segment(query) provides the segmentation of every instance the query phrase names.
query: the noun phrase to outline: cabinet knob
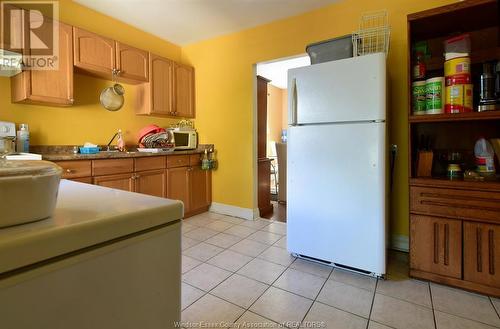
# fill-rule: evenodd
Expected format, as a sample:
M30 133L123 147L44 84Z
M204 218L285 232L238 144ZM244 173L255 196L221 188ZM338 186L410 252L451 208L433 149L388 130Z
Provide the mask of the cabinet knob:
M71 174L71 173L75 173L76 171L73 169L66 169L66 173Z
M69 99L70 102L73 103L74 103L74 98Z

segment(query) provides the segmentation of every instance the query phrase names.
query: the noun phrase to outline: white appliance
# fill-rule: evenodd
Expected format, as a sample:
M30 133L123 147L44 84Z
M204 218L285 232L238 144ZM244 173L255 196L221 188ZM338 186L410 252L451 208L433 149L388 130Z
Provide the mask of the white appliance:
M386 269L386 171L386 61L384 53L367 55L288 70L289 104L287 203L287 250L297 256L314 260L376 276L384 276Z
M196 130L192 129L186 129L174 128L168 130L172 131L175 148L175 150L185 150L196 149L198 146L198 136Z

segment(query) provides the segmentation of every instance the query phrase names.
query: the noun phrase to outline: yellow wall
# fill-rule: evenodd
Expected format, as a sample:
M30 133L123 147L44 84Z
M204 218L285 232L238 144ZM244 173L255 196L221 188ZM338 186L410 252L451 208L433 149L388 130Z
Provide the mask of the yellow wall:
M197 126L203 134L202 141L216 143L220 162L219 170L214 173L213 180L214 184L213 195L214 201L249 208L256 207L253 189L256 162L254 158L254 123L253 106L254 88L253 65L259 62L301 54L309 43L347 34L356 29L362 12L387 9L392 30L391 48L388 60L388 75L391 83L390 112L390 142L399 145L400 153L397 160L391 213L393 220L393 233L408 235L407 140L407 90L406 86L407 42L406 14L454 2L453 0L345 0L315 11L232 34L193 44L182 48L182 58L196 67L196 80Z
M282 118L282 98L283 90L268 83L267 115L267 155L272 156L276 154L275 148L273 142L281 142Z
M75 75L74 88L76 102L74 106L66 108L59 108L42 106L11 104L10 99L10 78L0 77L0 120L21 123L28 123L30 127L32 144L81 144L88 140L97 143L107 143L115 131L121 128L125 133L125 139L127 143L136 143L137 131L146 124L155 123L165 127L178 120L158 118L139 117L134 114L133 105L135 101L135 87L126 85L125 106L118 112L108 112L99 105L99 95L102 89L110 85L110 81L101 80L85 76ZM64 22L158 54L179 62L181 55L180 47L87 8L68 0L60 0L60 20Z

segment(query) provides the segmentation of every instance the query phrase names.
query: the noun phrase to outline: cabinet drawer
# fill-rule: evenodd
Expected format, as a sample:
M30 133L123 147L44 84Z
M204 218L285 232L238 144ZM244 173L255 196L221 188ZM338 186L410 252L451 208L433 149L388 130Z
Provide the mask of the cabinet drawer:
M144 171L148 170L165 169L166 167L166 160L165 156L153 156L155 157L150 157L136 158L135 161L135 171Z
M203 154L192 154L194 155L190 155L190 165L192 166L196 166L201 165L202 157L203 159Z
M84 177L80 178L74 178L70 180L72 181L79 182L88 184L92 184L92 177Z
M447 216L464 219L469 219L498 221L500 217L500 192L492 191L485 191L469 190L413 186L411 188L411 195L410 210L413 212L423 213L433 215L438 215Z
M104 160L92 160L93 174L94 176L116 174L125 173L129 173L133 172L134 166L134 159L108 159Z
M189 166L190 164L190 156L188 155L179 155L177 156L168 156L167 159L167 168L171 168Z
M76 160L74 161L60 161L54 162L60 166L63 170L62 178L69 179L73 178L86 177L91 176L91 160Z

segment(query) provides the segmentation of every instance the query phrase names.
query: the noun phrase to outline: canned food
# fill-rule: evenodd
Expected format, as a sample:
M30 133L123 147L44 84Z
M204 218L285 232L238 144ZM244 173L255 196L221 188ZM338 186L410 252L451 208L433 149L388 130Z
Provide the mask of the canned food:
M437 77L426 80L426 114L438 114L443 113L443 103L444 81L444 77Z
M457 113L472 112L472 84L462 84L460 85L452 85L446 87L445 113Z
M470 57L458 57L460 58L456 58L445 61L444 66L444 70L445 76L450 76L462 74L470 74L470 66L471 60L470 62Z
M455 74L457 75L447 76L445 79L445 85L448 86L462 84L470 84L471 82L471 75L469 74Z
M424 81L417 81L412 84L412 90L413 110L413 114L416 115L421 115L426 113L426 82Z

